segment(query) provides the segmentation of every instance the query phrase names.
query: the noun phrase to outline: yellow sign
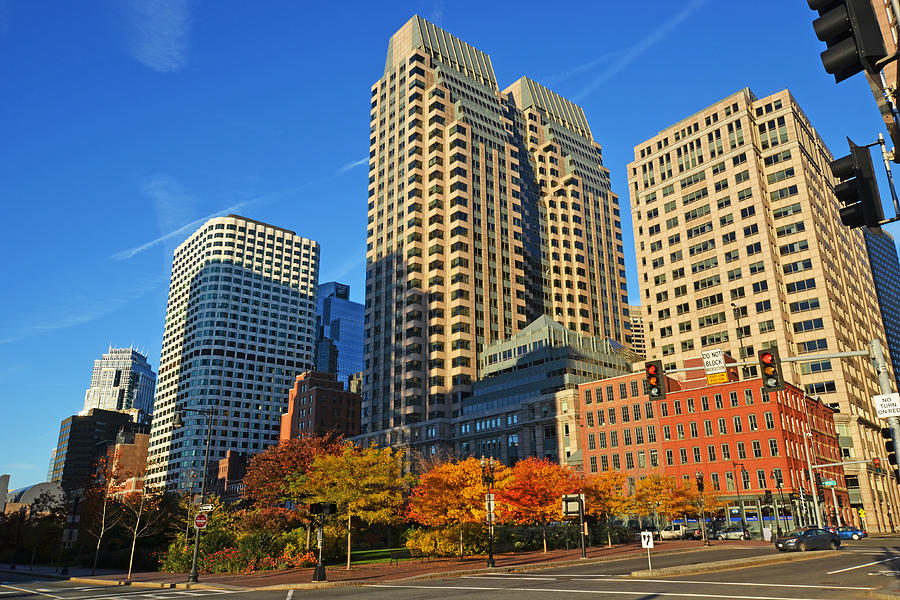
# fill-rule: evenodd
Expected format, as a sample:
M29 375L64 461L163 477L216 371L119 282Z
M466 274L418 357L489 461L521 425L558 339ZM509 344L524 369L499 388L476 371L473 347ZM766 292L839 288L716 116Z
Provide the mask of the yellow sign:
M864 509L858 509L858 513L861 518L865 518L866 514Z
M727 371L721 373L709 374L706 376L708 385L712 385L719 384L728 383L729 379Z

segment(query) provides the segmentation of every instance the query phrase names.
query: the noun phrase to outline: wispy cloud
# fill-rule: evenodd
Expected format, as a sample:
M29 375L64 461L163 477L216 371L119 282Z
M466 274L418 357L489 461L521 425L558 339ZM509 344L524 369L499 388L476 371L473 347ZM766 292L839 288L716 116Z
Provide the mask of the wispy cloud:
M444 19L445 13L445 8L443 0L437 0L433 3L431 11L429 15L429 20L436 25L441 26Z
M248 206L249 202L241 202L232 206L200 218L185 224L178 228L138 246L118 252L112 255L111 258L117 260L126 260L131 258L138 254L174 238L178 238L212 218L224 215L238 211Z
M558 83L592 70L601 65L608 62L621 55L620 51L603 54L587 62L573 66L565 70L540 78L539 81L545 85L550 85Z
M154 70L161 72L173 72L182 68L187 62L187 54L190 37L191 16L190 11L190 0L120 0L125 29L125 41L130 55L137 61Z
M370 159L367 157L362 159L350 162L342 166L338 171L339 175L361 165L368 164Z
M25 316L18 319L20 326L10 334L0 339L0 345L6 344L49 332L92 322L117 310L145 295L165 287L169 280L168 273L144 278L134 286L125 290L113 291L106 293L98 293L92 289L89 297L82 294L69 294L56 306L41 310L39 315Z
M586 86L572 97L577 102L583 99L624 69L636 60L650 48L665 38L680 24L704 4L705 0L692 0L684 5L681 10L625 51L621 58L602 72Z
M305 189L323 184L358 166L368 163L369 159L365 158L344 165L331 175L321 179L309 181L294 187L254 197L176 227L175 223L170 224L174 228L156 238L137 246L113 254L111 258L115 260L127 260L147 250L171 240L181 240L186 234L212 218L240 211L282 199ZM149 179L142 187L142 191L153 198L158 210L168 211L168 207L178 207L194 201L194 197L181 185L167 176L162 175ZM172 221L173 219L160 216L161 224ZM176 222L184 222L182 219Z

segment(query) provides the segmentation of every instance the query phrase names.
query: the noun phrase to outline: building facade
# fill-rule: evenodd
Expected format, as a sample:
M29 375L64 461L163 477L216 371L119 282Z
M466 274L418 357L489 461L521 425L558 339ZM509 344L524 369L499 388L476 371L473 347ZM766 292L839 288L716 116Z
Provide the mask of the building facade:
M463 401L459 416L453 419L453 454L459 458L487 456L497 458L511 467L517 460L529 457L545 458L555 462L570 463L574 457L580 457L578 427L578 384L601 378L613 377L630 371L632 354L615 341L576 333L547 316L542 316L509 339L487 345L480 359L479 370L481 377L474 385L473 395ZM427 448L429 454L437 453L439 448L436 444Z
M89 409L86 414L73 415L62 421L56 450L53 455L49 481L58 482L65 491L72 491L85 488L90 484L98 459L108 451L115 448L121 435L130 436L149 433L151 420L149 416L135 409L127 411L111 411L99 409ZM130 468L136 466L129 463ZM146 449L143 455L146 459Z
M137 409L151 415L153 408L153 401L156 383L156 375L147 361L147 356L131 348L111 348L94 362L90 386L86 391L83 410L85 413L93 408L105 410L120 410Z
M877 234L866 229L864 236L883 325L885 330L887 349L894 364L900 356L900 263L895 242L892 236L884 230ZM900 390L900 370L895 369L894 373L896 385L894 391Z
M318 285L317 316L318 334L316 352L316 371L328 373L336 373L339 381L348 384L351 375L363 370L364 305L350 300L350 286L336 282L325 282Z
M334 433L349 437L358 435L360 427L361 395L344 388L344 383L338 379L336 374L311 371L297 376L290 391L287 412L281 416L280 439L284 440L309 435L323 435Z
M644 318L642 312L642 306L638 305L631 305L629 308L630 334L630 348L640 357L646 357L646 339L644 327Z
M230 450L255 453L278 441L279 419L287 406L288 392L296 374L309 370L313 366L315 338L315 303L319 261L319 244L286 229L235 215L210 219L175 250L155 403L155 416L149 446L149 485L174 490L199 488L207 429L206 415L183 411L184 428L174 429L173 420L180 408L214 412L210 456L213 465Z
M728 384L681 389L680 381L668 380L668 392L664 400L651 400L645 392L643 372L580 385L580 397L584 469L587 474L613 470L625 471L629 489L633 491L638 480L657 473L692 483L699 471L710 487L745 513L765 516L766 490L783 498L780 514L794 515L793 525L815 522L812 493L817 493L816 481L810 481L806 457L808 451L811 465L839 462L841 453L833 410L791 385L783 392L762 393L760 379L737 381L735 376ZM827 522L838 524L857 523L857 512L850 507L847 485L842 467L816 469L824 481L835 480L834 493L825 493L820 509ZM805 436L811 442L804 448Z
M628 169L640 287L647 334L647 355L671 369L707 349L720 348L734 356L754 357L759 349L777 347L783 357L865 349L872 338L885 339L862 232L845 228L840 222L829 163L834 158L787 89L759 100L746 88L690 116L635 147L635 159ZM866 460L881 454L880 424L870 398L879 392L874 370L867 359L801 361L787 371L787 379L808 393L840 406L837 422L844 460ZM847 481L851 503L879 516L878 527L890 528L898 515L897 485L862 465L847 467ZM755 376L756 367L744 369L744 376Z
M627 295L618 198L610 192L609 175L581 108L524 76L501 92L489 55L416 16L390 38L384 74L371 88L371 126L368 203L365 364L361 442L420 449L435 446L450 450L453 424L479 377L480 357L486 346L510 337L544 314L578 333L624 341Z

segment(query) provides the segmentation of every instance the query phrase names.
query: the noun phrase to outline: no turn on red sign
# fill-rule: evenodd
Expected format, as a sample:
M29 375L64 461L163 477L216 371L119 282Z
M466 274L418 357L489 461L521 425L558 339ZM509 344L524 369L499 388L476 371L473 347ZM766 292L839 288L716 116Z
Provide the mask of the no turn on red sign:
M194 524L197 529L203 529L207 527L208 521L208 516L204 513L200 513L195 516Z

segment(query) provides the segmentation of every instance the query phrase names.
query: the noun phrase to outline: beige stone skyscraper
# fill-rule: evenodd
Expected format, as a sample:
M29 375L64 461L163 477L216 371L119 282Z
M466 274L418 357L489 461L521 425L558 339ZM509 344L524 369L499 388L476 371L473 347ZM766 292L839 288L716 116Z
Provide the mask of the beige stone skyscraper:
M183 411L184 428L173 428L174 415L183 408L214 412L209 461L212 466L230 450L247 454L257 453L278 441L281 415L287 408L289 391L296 375L311 369L314 363L316 288L318 278L319 244L286 229L232 214L209 220L175 249L149 448L149 485L186 492L200 487L207 428L205 415ZM216 477L211 466L207 475Z
M686 359L700 356L701 351L717 348L755 360L757 350L777 346L782 356L861 350L874 338L885 339L862 233L841 225L829 165L833 156L787 89L759 100L746 88L686 118L635 147L635 161L627 166L648 358L660 358L667 368L681 367ZM869 397L879 393L875 373L868 359L821 360L785 368L789 380L826 403L838 403L841 412L835 415L844 460L864 460L883 454L880 426ZM852 504L865 510L869 527L888 530L898 523L897 485L865 464L846 467L847 485ZM790 475L800 481L806 478L799 472Z
M372 87L368 211L365 367L361 441L431 451L449 447L450 423L478 377L479 354L485 345L510 337L544 313L578 333L624 340L624 317L627 298L618 198L609 189L609 176L581 108L526 77L500 91L488 55L416 16L390 38L384 74Z

